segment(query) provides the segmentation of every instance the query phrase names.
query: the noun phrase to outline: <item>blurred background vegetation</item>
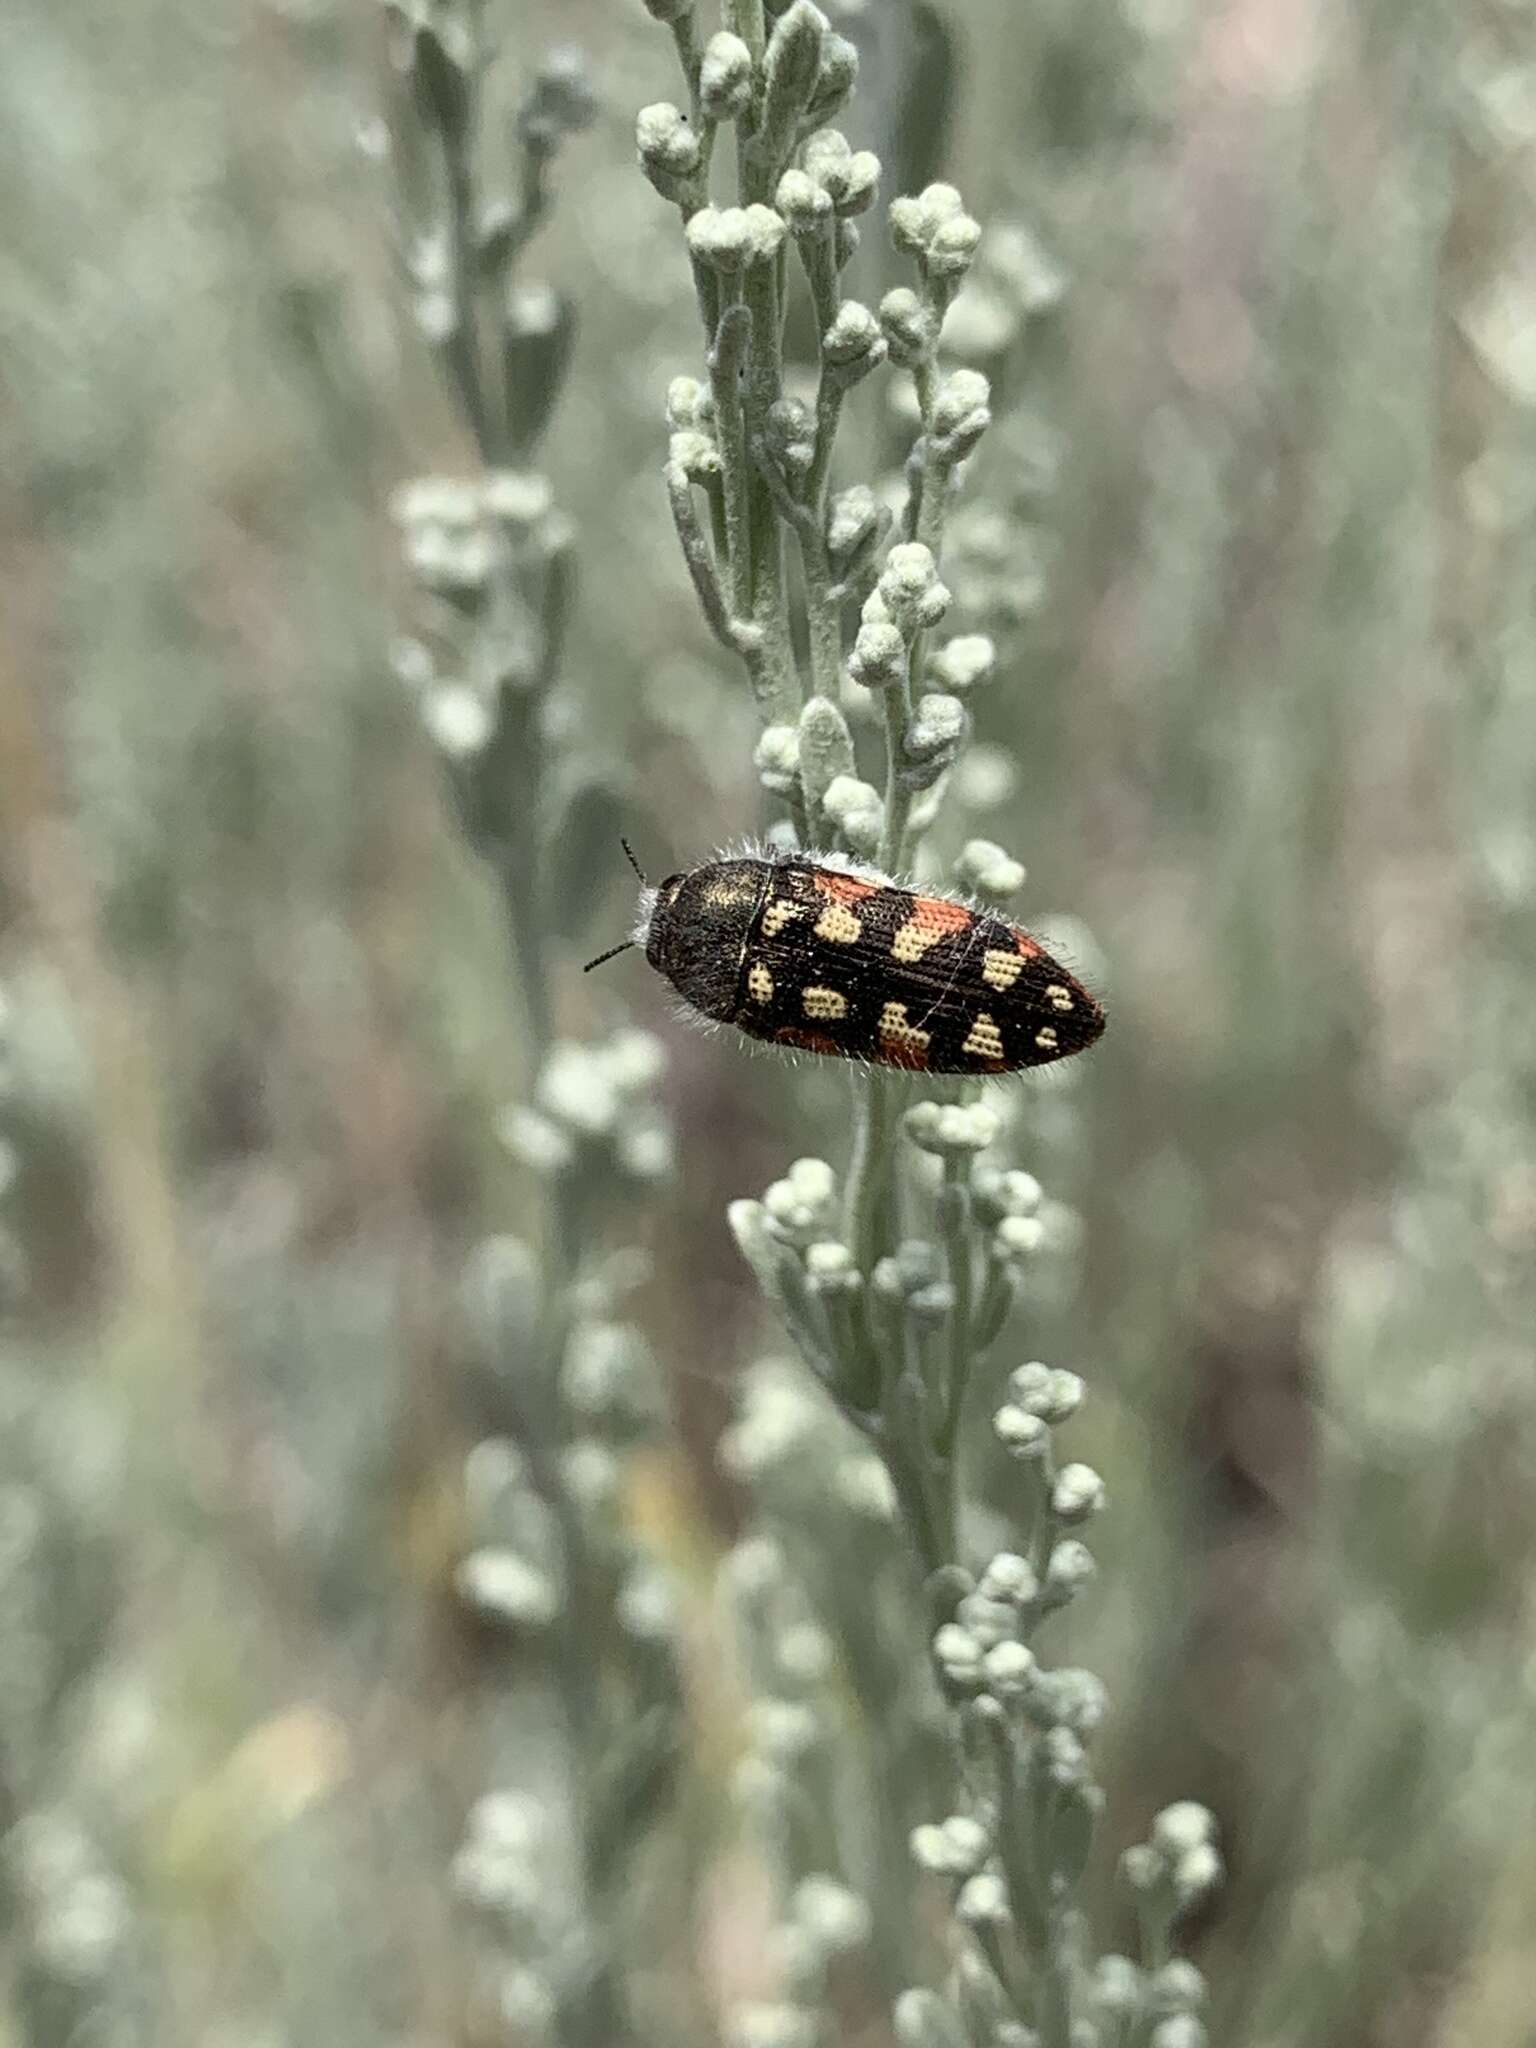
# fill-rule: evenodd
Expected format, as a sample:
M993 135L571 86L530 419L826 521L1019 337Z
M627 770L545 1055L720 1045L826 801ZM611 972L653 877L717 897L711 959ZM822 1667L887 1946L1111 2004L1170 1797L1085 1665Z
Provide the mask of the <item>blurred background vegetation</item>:
M1067 290L1045 319L973 339L1019 403L985 455L957 596L1007 629L1007 662L984 702L969 821L1029 863L1024 916L1070 912L1100 969L1114 1026L1070 1097L1026 1095L1023 1158L1082 1219L1075 1279L1042 1299L1029 1343L1090 1377L1111 1498L1102 1593L1072 1645L1111 1685L1110 1848L1180 1792L1216 1808L1231 1879L1196 1935L1218 2041L1528 2043L1536 1994L1536 1360L1536 19L1522 0L880 0L839 16L865 52L852 140L883 155L888 193L949 175L985 224L1022 224ZM476 2009L452 1870L469 1811L509 1760L537 1776L552 1720L521 1688L518 1639L464 1613L465 1454L510 1421L470 1355L461 1273L482 1239L518 1231L558 1261L529 1171L497 1139L499 1113L529 1092L529 1023L493 881L464 845L390 650L409 607L387 505L402 478L472 463L405 303L377 134L386 81L380 22L322 0L16 2L1 85L0 962L6 1162L0 1355L0 2038L15 2043L420 2043L524 2038ZM577 577L554 729L583 786L607 792L653 874L695 859L758 821L750 704L695 614L659 483L666 381L698 366L696 319L677 223L633 168L634 108L677 91L666 35L620 0L494 0L511 100L556 42L585 49L598 111L556 167L557 208L528 261L575 312L568 387L537 461L574 526ZM843 1094L682 1030L634 957L583 983L578 964L626 928L631 887L613 846L570 854L545 997L560 1035L592 1040L630 1015L667 1039L675 1174L597 1229L650 1253L632 1311L664 1368L671 1423L632 1476L625 1509L695 1594L681 1652L691 1731L684 1794L627 1903L659 2039L706 2042L758 1979L764 1906L718 1812L732 1737L707 1574L746 1511L711 1454L762 1330L722 1212L841 1125ZM885 2039L879 2009L852 1999L847 2038Z

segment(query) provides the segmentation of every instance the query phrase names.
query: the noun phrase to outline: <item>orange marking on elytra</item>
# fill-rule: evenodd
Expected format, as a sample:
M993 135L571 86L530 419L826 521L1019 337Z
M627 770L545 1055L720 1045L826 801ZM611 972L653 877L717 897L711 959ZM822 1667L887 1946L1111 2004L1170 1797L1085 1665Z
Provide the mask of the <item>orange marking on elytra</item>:
M1015 929L1014 933L1015 945L1021 957L1027 960L1041 956L1042 949L1025 932Z
M818 869L813 874L812 879L816 888L824 895L846 903L859 902L876 893L879 886L863 879L834 870Z
M915 896L911 915L913 920L942 934L967 930L973 924L975 914L963 906L938 897Z

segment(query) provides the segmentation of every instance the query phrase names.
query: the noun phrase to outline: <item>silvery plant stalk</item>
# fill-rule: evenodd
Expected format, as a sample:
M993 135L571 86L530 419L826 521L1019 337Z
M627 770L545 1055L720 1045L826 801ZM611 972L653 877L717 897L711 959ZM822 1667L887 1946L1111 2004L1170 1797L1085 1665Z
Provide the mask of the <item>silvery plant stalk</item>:
M1100 1475L1061 1447L1086 1391L1077 1373L1033 1360L1006 1371L995 1355L1068 1219L1009 1153L1013 1096L853 1070L845 1165L805 1157L729 1218L743 1253L798 1355L755 1368L725 1456L754 1492L757 1525L727 1563L723 1593L742 1641L754 1698L739 1791L775 1855L781 1881L780 1997L737 2015L739 2038L763 2047L830 2041L848 1953L865 1954L906 2048L1082 2048L1093 2042L1198 2048L1205 1985L1171 1945L1178 1919L1212 1890L1221 1871L1211 1815L1191 1802L1170 1807L1122 1864L1141 1927L1139 1957L1100 1953L1077 1899L1103 1801L1091 1753L1108 1701L1096 1675L1050 1661L1051 1626L1096 1577L1086 1537L1106 1498ZM948 183L880 201L881 164L856 142L857 50L812 1L728 0L717 27L689 0L646 0L680 60L682 96L643 107L636 122L640 165L685 236L703 337L703 363L669 388L666 498L705 622L751 692L761 721L755 761L774 814L770 844L853 855L892 875L919 870L996 907L1023 886L1023 867L993 841L965 839L944 871L972 727L971 695L1003 668L994 638L960 616L946 551L970 459L993 424L989 378L946 353L972 271L1019 325L1046 314L1060 286L1016 230L1000 235L990 271L984 230ZM849 479L839 463L839 429L873 391L908 434L900 474ZM937 1983L912 1985L914 1870L947 1899L950 1957ZM900 276L874 305L847 295L843 282L862 235L886 230ZM811 363L786 360L786 314L806 306L816 339ZM850 1700L864 1755L844 1737ZM827 1431L828 1402L850 1428Z
M465 1540L455 1590L498 1669L482 1720L491 1780L469 1814L452 1874L471 1926L470 2007L475 2037L575 2048L634 2037L621 1914L634 1853L668 1805L683 1725L671 1586L638 1545L622 1507L627 1461L658 1432L662 1406L655 1364L625 1305L644 1263L612 1237L669 1169L672 1141L655 1096L664 1058L656 1038L627 1027L594 1044L561 1037L551 1007L551 957L569 895L581 888L581 850L618 829L612 795L563 750L561 658L574 587L576 538L536 457L562 385L573 329L572 307L524 269L527 248L549 211L556 154L594 111L582 59L569 51L547 57L509 108L498 99L491 13L472 0L388 7L395 92L389 154L397 176L400 263L420 344L439 364L461 465L401 484L394 503L414 605L395 663L437 752L455 818L502 899L520 999L528 1083L498 1133L535 1199L521 1201L529 1235L494 1234L473 1249L463 1279L464 1362L476 1410L497 1424L470 1452L462 1479ZM509 126L515 146L510 191L488 169Z

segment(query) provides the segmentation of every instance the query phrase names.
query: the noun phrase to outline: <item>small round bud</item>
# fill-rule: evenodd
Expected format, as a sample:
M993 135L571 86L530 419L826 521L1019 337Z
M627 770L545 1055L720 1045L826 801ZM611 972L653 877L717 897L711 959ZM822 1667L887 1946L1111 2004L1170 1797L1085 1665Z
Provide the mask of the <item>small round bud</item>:
M933 1641L933 1654L947 1680L956 1687L969 1687L981 1683L983 1659L983 1646L970 1630L956 1623L947 1623L936 1632Z
M1018 1618L1012 1602L987 1594L979 1588L963 1596L957 1605L956 1618L987 1651L1006 1641L1011 1641Z
M774 793L789 794L796 788L798 781L799 753L799 733L796 727L785 724L766 726L757 742L753 756L763 787Z
M1011 1924L1012 1916L1006 1881L996 1873L984 1872L974 1875L965 1881L956 1897L954 1909L956 1917L965 1925L1001 1927Z
M1061 1424L1075 1414L1081 1405L1086 1391L1083 1381L1075 1374L1033 1361L1017 1367L1009 1376L1008 1389L1010 1400L1053 1425Z
M1021 1605L1032 1601L1038 1594L1038 1582L1033 1566L1026 1557L1010 1552L1002 1552L994 1555L987 1565L976 1590L984 1596Z
M1019 1697L1024 1692L1036 1670L1036 1659L1027 1646L1015 1640L1010 1640L998 1644L986 1653L983 1660L983 1677L986 1688L1001 1698Z
M1182 1909L1198 1902L1220 1883L1223 1873L1222 1861L1214 1845L1207 1843L1191 1849L1179 1857L1173 1868L1172 1877L1175 1893Z
M928 661L927 670L933 681L954 695L962 695L986 681L992 674L995 664L995 646L990 637L982 634L970 634L949 639Z
M936 396L929 425L932 452L943 464L954 465L969 455L991 423L990 390L987 379L978 372L961 369L943 381Z
M829 552L835 562L842 563L854 554L874 532L879 522L880 508L872 490L866 485L856 485L835 494L829 506L826 535Z
M953 186L935 182L917 196L901 196L890 202L889 221L893 243L901 252L920 259L925 256L934 233L943 221L963 213L963 202L959 193Z
M1132 1960L1120 1954L1110 1952L1099 1959L1093 1974L1093 1996L1096 2007L1107 2018L1122 2020L1134 2017L1141 2007L1143 1974Z
M926 249L925 266L930 276L955 285L964 277L970 268L981 240L981 228L976 220L962 212L940 223L933 232Z
M958 1157L984 1150L996 1140L1000 1126L996 1112L984 1103L948 1104L925 1101L915 1105L906 1112L903 1122L908 1138L922 1150L942 1156Z
M1045 1456L1049 1448L1050 1433L1047 1425L1037 1417L1011 1403L998 1410L994 1417L994 1433L1011 1456L1022 1458L1039 1458Z
M829 1876L814 1874L803 1879L796 1887L790 1902L790 1912L811 1937L823 1955L846 1954L861 1947L868 1939L872 1927L869 1906L856 1892Z
M1047 1568L1044 1593L1052 1606L1064 1605L1093 1582L1097 1575L1096 1562L1087 1547L1076 1539L1064 1539L1054 1546Z
M718 445L712 434L689 429L675 433L669 439L669 462L692 482L701 483L721 474L721 458Z
M1171 1860L1193 1849L1213 1843L1216 1835L1216 1823L1211 1811L1198 1801L1186 1800L1176 1802L1161 1810L1155 1818L1151 1834L1152 1845Z
M809 407L798 399L786 398L775 401L769 408L766 423L766 440L769 451L789 478L797 482L808 473L814 460L816 440L814 415Z
M859 63L857 49L847 38L828 30L823 39L816 81L806 112L806 119L814 122L825 121L837 113L850 98L857 82Z
M887 292L879 304L879 319L887 340L892 361L903 367L912 368L932 357L938 341L938 321L911 288L900 287Z
M956 760L969 730L969 718L964 706L957 698L934 692L921 697L903 732L899 777L903 786L915 790L930 789Z
M884 823L884 803L872 785L853 776L841 775L834 778L823 795L822 809L837 828L846 844L856 852L873 853L878 846Z
M950 605L950 593L937 576L933 555L927 546L919 542L902 542L890 548L879 581L879 593L893 620L909 637L918 630L930 628L940 623Z
M875 317L859 301L844 300L822 339L822 352L825 364L839 373L838 382L845 387L877 368L886 359L887 345Z
M893 2003L892 2018L898 2048L963 2048L963 2038L951 2007L936 1993L923 1987L904 1990Z
M775 207L784 219L790 233L796 236L815 236L833 220L833 204L830 194L802 169L792 168L783 173L775 192Z
M1207 1994L1205 1978L1197 1966L1185 1958L1174 1958L1160 1968L1151 1978L1149 1986L1149 2001L1154 2011L1169 2016L1179 2013L1197 2013L1205 2005Z
M1001 1220L994 1234L992 1242L995 1255L1006 1263L1018 1262L1038 1250L1045 1237L1044 1226L1037 1217L1011 1214Z
M1120 1875L1134 1892L1146 1893L1154 1891L1164 1878L1164 1860L1147 1844L1137 1844L1125 1849L1120 1860Z
M638 157L647 176L663 197L678 199L700 170L702 158L698 136L680 109L671 103L659 102L642 108L637 118L636 133Z
M688 220L686 235L691 252L702 263L724 275L737 274L750 264L771 260L784 240L784 223L772 209L756 204L743 208L702 207Z
M677 376L670 381L667 392L666 413L669 426L674 430L711 430L715 421L712 395L707 385L691 376Z
M957 860L956 871L962 885L989 902L1001 904L1018 893L1023 885L1026 872L1022 864L1007 854L1004 849L989 840L974 839L966 842Z
M913 1830L910 1839L911 1854L921 1868L967 1877L981 1867L990 1851L990 1842L986 1829L969 1815L952 1815L940 1824L923 1824Z
M807 1247L805 1257L807 1277L813 1291L820 1295L856 1293L862 1285L862 1279L848 1245L835 1240L820 1240Z
M848 672L851 678L867 689L886 689L899 687L905 675L907 659L907 645L901 634L893 624L867 623L860 626L848 662Z
M1100 1512L1105 1503L1105 1489L1102 1479L1091 1467L1081 1463L1073 1463L1062 1468L1056 1479L1051 1498L1052 1511L1058 1520L1070 1524L1083 1522Z
M717 122L735 120L750 106L753 86L753 69L750 49L743 39L721 30L710 37L701 59L699 83L700 105L708 118Z
M1202 2022L1191 2013L1179 2013L1162 2020L1154 2027L1149 2038L1149 2048L1206 2048L1207 2032Z
M983 1167L978 1168L973 1191L977 1213L985 1223L997 1223L1006 1215L1030 1216L1038 1206L1043 1192L1034 1176L1019 1169Z

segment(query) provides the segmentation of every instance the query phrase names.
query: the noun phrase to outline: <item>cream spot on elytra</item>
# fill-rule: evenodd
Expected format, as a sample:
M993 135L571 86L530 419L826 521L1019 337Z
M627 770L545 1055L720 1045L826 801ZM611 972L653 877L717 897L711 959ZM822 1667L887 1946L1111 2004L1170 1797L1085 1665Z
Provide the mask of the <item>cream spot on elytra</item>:
M771 973L762 963L756 962L749 969L747 979L748 992L755 1002L765 1004L772 1000L774 992L774 983Z
M1003 1040L998 1027L989 1013L981 1012L975 1017L970 1031L963 1043L962 1050L978 1059L999 1060L1004 1058Z
M1017 952L989 949L983 955L982 978L992 987L1001 992L1005 991L1016 982L1023 970L1024 962Z
M791 901L779 900L768 905L763 914L762 930L765 937L773 938L789 924L805 914L803 905Z
M839 944L854 944L862 935L862 923L843 903L833 903L822 912L814 927L815 934L822 939Z
M817 1021L834 1021L842 1019L847 1013L847 998L840 993L825 987L814 985L805 987L802 992L802 1005L805 1015Z

